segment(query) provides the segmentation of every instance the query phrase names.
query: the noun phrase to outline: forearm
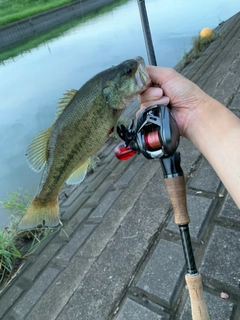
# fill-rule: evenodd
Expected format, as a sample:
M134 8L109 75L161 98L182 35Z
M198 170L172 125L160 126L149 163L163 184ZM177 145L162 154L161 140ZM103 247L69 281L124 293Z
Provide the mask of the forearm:
M198 110L188 129L187 136L207 159L214 169L240 209L240 127L240 119L220 103L208 96L206 98Z

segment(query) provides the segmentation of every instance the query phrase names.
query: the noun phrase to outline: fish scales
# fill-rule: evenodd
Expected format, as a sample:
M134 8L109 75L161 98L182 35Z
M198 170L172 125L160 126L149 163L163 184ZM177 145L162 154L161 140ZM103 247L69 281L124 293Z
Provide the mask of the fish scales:
M66 104L65 108L60 108L57 112L57 118L53 126L38 135L30 144L27 150L27 155L30 166L37 172L45 162L44 170L36 196L19 224L19 229L23 229L34 228L40 225L51 226L57 226L60 222L58 203L58 194L65 182L70 183L80 183L85 177L87 170L88 161L91 156L97 153L104 144L111 128L115 126L119 117L124 110L133 100L136 95L147 88L151 83L146 71L144 61L141 57L125 61L117 66L106 70L98 74L83 85L79 90L68 91L62 101L62 105ZM41 158L37 150L38 146L41 147L42 153L46 159ZM43 144L46 135L46 144L44 148Z

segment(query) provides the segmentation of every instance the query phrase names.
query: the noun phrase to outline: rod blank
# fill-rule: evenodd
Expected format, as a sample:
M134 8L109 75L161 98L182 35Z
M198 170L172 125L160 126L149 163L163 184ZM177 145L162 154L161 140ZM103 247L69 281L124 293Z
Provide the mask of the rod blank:
M138 3L140 15L142 26L145 43L146 48L148 57L149 64L152 65L157 66L157 64L154 50L151 33L146 9L145 2L144 0L138 0Z

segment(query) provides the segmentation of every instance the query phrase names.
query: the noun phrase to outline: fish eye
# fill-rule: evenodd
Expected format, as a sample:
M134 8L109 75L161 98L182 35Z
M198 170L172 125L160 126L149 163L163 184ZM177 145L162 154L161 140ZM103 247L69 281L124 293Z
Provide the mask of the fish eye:
M126 69L126 73L129 75L131 75L133 70L131 67L129 67Z

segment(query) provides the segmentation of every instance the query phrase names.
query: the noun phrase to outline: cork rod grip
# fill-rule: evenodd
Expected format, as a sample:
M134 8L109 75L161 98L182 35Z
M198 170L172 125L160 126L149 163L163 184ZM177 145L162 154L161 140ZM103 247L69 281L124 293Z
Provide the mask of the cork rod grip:
M169 196L170 199L173 207L175 223L178 225L181 225L188 224L190 221L187 210L186 197L186 190L184 176L177 176L179 177L168 178L164 179Z
M204 299L202 283L202 279L200 274L199 274L195 276L191 276L187 275L185 277L187 284L189 292L191 304L192 314L192 319L195 320L210 320L205 300Z

